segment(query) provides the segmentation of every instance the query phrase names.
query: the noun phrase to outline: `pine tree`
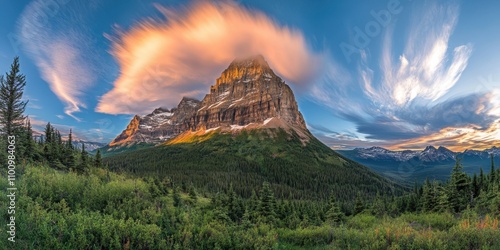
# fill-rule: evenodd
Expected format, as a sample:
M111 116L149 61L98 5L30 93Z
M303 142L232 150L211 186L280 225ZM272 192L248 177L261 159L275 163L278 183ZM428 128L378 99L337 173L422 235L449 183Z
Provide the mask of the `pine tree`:
M50 122L46 125L44 133L45 135L44 143L46 144L50 144L52 141L52 127L50 123Z
M22 101L23 91L26 83L24 74L20 74L19 63L19 58L15 56L13 63L12 63L10 72L6 73L5 79L2 75L0 78L0 121L1 131L7 135L14 135L21 130L24 124L25 116L23 115L27 102L28 101Z
M245 211L243 215L241 224L243 228L247 230L251 228L253 225L251 221L251 219L249 211L246 208Z
M480 168L479 183L480 188L481 190L485 190L485 180L484 173L482 168Z
M80 164L78 168L79 173L80 172L84 172L86 169L88 165L88 156L86 151L85 150L85 145L82 141L82 148L80 156Z
M72 133L72 129L70 129L68 137L67 146L68 149L73 150L73 146Z
M189 187L189 191L188 191L190 199L193 203L194 204L196 203L198 199L197 194L193 185L191 184ZM96 162L97 160L97 153L96 155ZM99 149L97 152L99 153Z
M76 161L75 156L73 150L68 150L67 161L66 163L68 168L72 170L74 170L74 169L76 165Z
M426 180L423 187L423 193L421 199L422 206L422 210L426 212L431 211L435 209L437 203L436 184L434 183L430 183L428 179L426 179Z
M275 211L275 204L276 204L273 192L272 191L268 182L264 182L263 186L260 193L260 199L258 207L258 213L261 219L268 223L273 224L275 220L276 216Z
M182 201L179 193L180 193L179 187L175 187L173 190L172 199L173 197L173 205L176 207L180 207L178 206L182 205Z
M438 189L436 209L439 212L450 212L451 209L449 201L448 190L446 190L446 189L442 187Z
M360 192L357 193L355 204L354 207L354 213L355 215L360 213L364 211L365 208L364 205Z
M473 193L473 197L475 198L479 195L480 189L480 187L478 179L476 173L474 173L472 182L471 187Z
M74 153L75 150L74 150L72 138L72 129L70 129L67 142L66 141L66 146L64 147L65 157L65 162L64 162L69 169L74 170L76 165L76 161ZM97 159L97 154L96 156L96 161Z
M492 152L490 155L491 162L490 177L490 183L494 183L495 181L495 177L496 179L495 173L494 158Z
M30 119L27 119L25 131L24 145L25 143L24 157L28 160L32 160L34 159L35 143L33 136L32 125L31 127Z
M230 222L231 220L228 215L227 212L227 201L223 194L219 193L216 194L216 195L212 197L211 204L213 213L216 220L224 222Z
M493 214L497 216L500 215L500 195L499 186L496 182L491 189L492 190L489 199L490 202L489 209Z
M95 159L94 164L95 162L94 166L97 168L101 168L102 166L102 159L100 151L100 149L98 149L96 153ZM194 186L193 189L194 191Z
M379 192L377 192L376 196L372 203L371 210L371 212L375 215L382 216L386 211L386 209L383 201L381 197ZM407 209L408 205L406 205L405 207L405 211ZM408 203L408 202L409 201L405 202Z
M49 121L45 128L45 140L43 144L43 152L44 156L52 166L54 166L56 161L55 156L54 137L54 131Z
M334 194L332 194L329 200L328 206L328 210L326 213L326 220L330 222L331 223L337 223L341 221L343 219L344 215L341 210L335 199L335 198Z
M63 159L64 158L63 149L62 138L59 131L55 129L54 134L54 139L55 137L54 144L54 149L55 158L59 160Z
M241 202L238 198L232 187L231 183L229 194L227 205L228 205L228 215L231 220L235 222L241 221L240 220L243 215L243 208Z
M251 196L248 202L247 210L248 210L250 218L251 221L255 221L257 215L257 211L259 202L259 200L255 191L256 190L252 190Z
M463 210L468 205L470 196L469 183L469 179L467 175L463 172L463 168L461 164L461 160L457 158L456 163L452 171L451 178L449 185L449 198L451 208L456 212Z

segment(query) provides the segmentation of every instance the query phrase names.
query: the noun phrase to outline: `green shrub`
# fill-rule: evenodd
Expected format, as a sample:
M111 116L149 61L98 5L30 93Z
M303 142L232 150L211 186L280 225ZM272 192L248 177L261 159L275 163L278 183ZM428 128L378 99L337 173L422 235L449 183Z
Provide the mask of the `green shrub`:
M279 231L279 235L280 241L291 243L298 246L308 246L308 247L328 244L332 242L335 234L335 229L326 225L321 227L309 227L295 230L285 229Z
M361 213L354 216L348 220L346 224L350 227L353 227L359 229L363 229L370 228L377 222L377 218L374 216L370 214L365 213Z

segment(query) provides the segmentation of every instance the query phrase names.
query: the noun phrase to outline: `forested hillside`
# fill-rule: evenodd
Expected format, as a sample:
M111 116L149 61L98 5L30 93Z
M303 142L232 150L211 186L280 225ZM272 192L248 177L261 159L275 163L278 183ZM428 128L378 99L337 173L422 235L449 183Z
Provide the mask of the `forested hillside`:
M215 130L191 140L197 140L191 142L165 145L119 154L104 158L103 162L113 171L122 171L131 173L135 176L155 176L169 179L180 185L186 185L191 184L200 189L215 193L227 190L232 183L235 192L243 197L248 198L254 190L266 181L270 183L275 194L280 198L319 200L328 198L333 192L338 199L350 203L359 191L365 197L372 197L378 192L385 194L400 194L404 191L402 187L381 177L365 167L339 155L314 138L304 146L295 133L290 134L282 129L264 129L260 130L243 131L237 134L222 134Z
M460 198L472 185L459 186L463 176L457 167L449 184L424 186L403 197L383 196L376 195L373 202L366 202L357 195L354 214L346 216L339 203L333 198L321 201L276 198L268 183L264 183L248 198L243 198L236 194L232 188L216 194L206 194L190 185L184 187L173 182L151 178L131 178L99 168L91 168L84 174L53 169L41 163L24 165L18 172L18 185L17 236L15 244L1 244L0 249L304 249L495 249L500 243L500 232L498 228L498 217L500 213L500 196L498 190L498 180L486 174L479 196L472 201ZM7 183L3 170L0 181L1 207L6 205L6 191ZM439 187L443 191L434 204L436 195L429 191ZM0 236L3 240L7 237L6 230L1 230ZM1 224L7 224L7 218L2 215ZM452 197L452 193L458 194L456 202Z

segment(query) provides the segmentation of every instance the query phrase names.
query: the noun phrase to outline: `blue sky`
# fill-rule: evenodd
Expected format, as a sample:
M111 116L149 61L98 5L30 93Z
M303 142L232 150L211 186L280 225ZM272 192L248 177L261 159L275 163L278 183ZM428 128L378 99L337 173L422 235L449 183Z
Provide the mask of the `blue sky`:
M109 142L125 128L133 114L145 114L160 106L173 108L184 95L201 98L232 59L242 54L263 54L273 69L293 88L301 110L311 131L326 144L338 149L358 147L383 146L392 149L420 149L427 145L446 146L456 150L500 146L500 32L500 4L496 1L421 1L400 0L368 1L172 1L142 1L80 0L1 1L2 10L8 10L0 18L0 69L7 72L14 56L19 56L23 73L27 76L26 98L30 100L27 111L36 127L40 130L48 120L65 133L71 128L83 140Z

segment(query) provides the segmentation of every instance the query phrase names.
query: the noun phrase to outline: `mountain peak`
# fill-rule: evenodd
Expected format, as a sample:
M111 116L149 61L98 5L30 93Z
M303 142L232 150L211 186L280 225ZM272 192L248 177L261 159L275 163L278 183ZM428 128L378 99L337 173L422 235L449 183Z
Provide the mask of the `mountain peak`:
M194 101L198 102L200 101L194 98L183 96L180 102L181 103L185 102Z
M253 56L244 58L237 58L222 72L220 77L216 81L216 86L221 85L238 83L239 82L248 83L263 78L268 79L272 79L279 78L273 71L268 64L262 55Z
M288 125L303 131L307 131L303 117L300 113L292 90L280 77L275 74L261 55L258 55L241 59L235 59L216 81L216 84L210 87L210 93L205 96L198 110L194 126L196 130L203 128L208 129L219 127L242 126L259 124L265 126L288 127ZM276 118L269 122L271 118Z
M259 55L255 55L248 57L241 57L234 59L232 63L230 64L228 68L237 67L257 67L270 68L267 62L262 55L258 54Z
M375 151L390 151L382 147L377 146L373 146L371 147L366 149L366 150Z
M428 146L423 150L424 152L429 151L434 151L437 149L433 146L430 145Z
M437 150L441 152L453 152L447 148L443 146L439 146Z
M163 107L158 107L160 108L156 108L151 114L157 114L166 112L170 112L169 111L168 109Z
M200 101L187 97L183 97L178 106L170 110L157 109L151 114L139 119L134 119L126 130L112 142L110 146L116 145L120 142L146 142L151 143L160 142L173 137L180 136L184 133L198 132L202 133L219 129L224 133L235 133L242 130L282 128L289 132L294 131L305 144L312 136L306 127L305 122L300 112L292 90L280 77L275 74L261 55L241 59L235 59L210 88L210 92Z
M200 102L199 100L193 98L187 97L183 97L178 105L177 109L180 109L184 107L193 107L193 108L197 106Z

